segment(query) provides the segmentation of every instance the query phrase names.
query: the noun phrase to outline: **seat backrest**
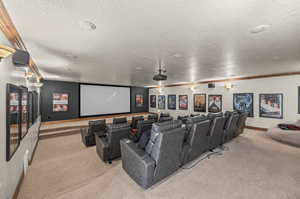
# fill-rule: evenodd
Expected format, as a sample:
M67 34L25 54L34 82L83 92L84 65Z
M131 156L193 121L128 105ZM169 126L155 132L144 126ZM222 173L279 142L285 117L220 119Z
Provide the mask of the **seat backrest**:
M116 124L127 123L127 118L125 117L121 117L123 118L114 118L113 120L113 124Z
M137 127L138 121L143 121L144 119L144 117L142 116L134 116L136 117L132 117L132 122L131 127L134 129L138 128Z
M122 139L129 138L131 128L129 123L122 123L120 124L109 124L108 126L107 139L109 147L110 155L111 157L109 158L114 158L120 156L120 140Z
M209 142L208 137L210 125L210 121L207 119L202 118L203 120L192 121L195 118L189 119L188 123L192 123L186 139L185 144L186 146L187 144L189 148L185 155L184 153L183 155L183 159L184 163L186 163L197 158L198 157L204 152L208 150L208 144L209 146L208 140Z
M97 120L95 121L89 121L88 125L89 127L89 133L98 133L105 134L106 130L107 130L106 121L104 120Z
M180 126L182 126L182 122L178 120L173 120L175 121L171 121L160 123L154 123L152 127L151 133L151 137L146 147L146 153L155 161L156 165L154 174L155 182L169 175L175 171L180 167L181 163L181 159L180 158L183 141L184 133L184 129Z
M156 123L158 120L158 114L149 114L148 116L148 120L154 120Z
M216 117L222 117L223 116L223 112L219 112L217 113L208 113L207 115L208 119L212 119L211 120L215 118Z
M159 118L159 122L161 122L172 121L173 119L174 118L170 116L168 117L161 117Z
M148 130L151 130L152 126L152 124L156 121L152 120L140 120L139 122L138 120L137 126L137 130L136 137L137 135L137 139L138 141L140 137L143 133L144 132Z
M211 142L210 149L214 148L223 143L224 132L224 128L225 118L224 116L220 117L215 117L211 122L209 134L211 137Z

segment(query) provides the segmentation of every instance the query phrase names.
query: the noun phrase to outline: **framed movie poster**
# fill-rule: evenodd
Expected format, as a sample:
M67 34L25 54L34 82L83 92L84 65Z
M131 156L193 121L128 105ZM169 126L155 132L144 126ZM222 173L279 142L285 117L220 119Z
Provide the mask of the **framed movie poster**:
M28 97L29 95L28 111L29 109L29 129L32 125L34 120L33 119L33 93L31 92L30 91Z
M179 95L179 109L182 110L187 110L188 108L188 95Z
M260 94L259 97L259 116L262 117L279 119L283 119L283 94L279 93L275 94Z
M53 93L53 112L67 112L69 109L69 94L67 93Z
M135 103L136 107L143 107L144 106L144 102L143 95L141 94L136 94L135 97Z
M176 110L176 95L168 95L168 109L175 110Z
M150 107L152 108L156 108L156 95L150 95Z
M21 89L17 86L11 84L7 84L6 111L6 161L9 161L12 157L18 148L20 144L21 136Z
M253 93L236 93L234 94L233 95L233 110L238 111L244 112L248 112L248 117L252 117L254 116L253 109Z
M208 95L208 112L215 113L222 112L222 95Z
M194 112L206 112L206 94L194 94Z
M21 138L22 138L27 134L29 127L29 111L28 105L29 93L27 88L25 87L21 87Z
M159 95L158 98L158 109L165 109L165 96L163 95Z

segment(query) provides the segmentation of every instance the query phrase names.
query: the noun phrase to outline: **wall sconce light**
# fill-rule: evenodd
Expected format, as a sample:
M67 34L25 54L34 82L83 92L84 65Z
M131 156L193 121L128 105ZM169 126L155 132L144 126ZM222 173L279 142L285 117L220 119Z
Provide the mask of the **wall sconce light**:
M224 87L228 90L233 88L233 84L231 82L227 82L227 84L226 82Z
M0 59L5 58L9 56L15 52L15 49L2 45L0 45Z

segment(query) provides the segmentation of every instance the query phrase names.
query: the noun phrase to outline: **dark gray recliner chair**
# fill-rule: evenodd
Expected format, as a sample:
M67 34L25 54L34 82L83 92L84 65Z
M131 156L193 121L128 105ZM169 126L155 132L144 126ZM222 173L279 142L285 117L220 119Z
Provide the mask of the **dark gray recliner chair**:
M87 147L89 146L93 146L96 144L95 139L95 134L99 136L105 136L107 128L106 127L106 121L104 120L98 120L94 121L89 121L88 125L89 126L85 128L81 128L81 133L82 141Z
M223 116L217 116L213 118L212 118L210 126L210 133L209 131L210 139L210 145L209 150L211 150L223 144L224 133L224 129L225 117Z
M98 155L104 162L108 162L111 163L111 160L118 158L121 156L120 145L120 140L125 138L129 138L130 132L130 128L131 130L130 124L126 123L122 123L120 124L112 124L108 125L107 136L103 137L96 136L96 150Z
M198 116L198 117L189 118L186 123L187 134L184 143L182 153L182 160L183 164L185 164L198 158L200 155L209 150L210 137L209 135L210 125L210 121L205 117Z
M137 144L129 140L125 139L121 140L122 164L123 168L130 177L138 184L144 188L148 188L157 182L170 175L180 168L181 162L181 157L180 159L184 135L184 129L180 126L182 126L182 122L178 120L174 121L153 124L151 132L151 136L150 140L147 145L145 150L140 149Z
M132 117L132 121L131 126L132 129L137 129L137 125L139 121L143 121L144 119L144 117L142 116L134 116L136 117Z

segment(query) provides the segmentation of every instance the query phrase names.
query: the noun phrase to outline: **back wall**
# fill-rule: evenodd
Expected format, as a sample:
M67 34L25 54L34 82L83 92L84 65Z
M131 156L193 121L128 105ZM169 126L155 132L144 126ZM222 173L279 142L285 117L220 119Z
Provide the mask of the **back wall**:
M235 86L232 89L228 90L224 87L225 82L216 83L216 88L208 88L207 84L199 84L195 86L183 86L159 88L153 88L149 90L149 95L166 95L166 110L161 110L154 108L149 107L149 112L169 112L172 116L177 118L178 115L185 115L189 114L194 113L193 106L193 94L199 93L214 94L218 94L222 95L223 107L223 111L233 111L233 93L254 93L254 118L247 118L247 125L257 127L264 128L268 128L276 125L285 121L290 122L294 122L300 118L300 114L298 114L298 86L300 86L300 75L296 75L292 76L287 76L277 77L258 79L234 81L230 82ZM283 119L277 119L265 118L259 117L259 93L283 93ZM188 110L178 110L178 95L183 95L188 94ZM167 95L172 95L170 94L175 94L177 98L176 101L177 110L167 110Z

